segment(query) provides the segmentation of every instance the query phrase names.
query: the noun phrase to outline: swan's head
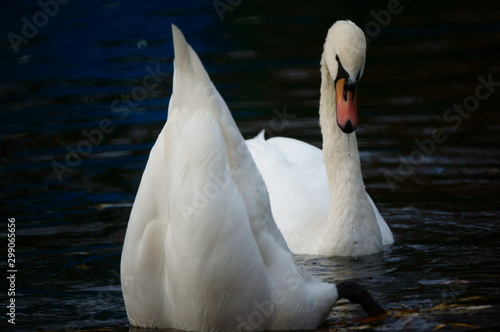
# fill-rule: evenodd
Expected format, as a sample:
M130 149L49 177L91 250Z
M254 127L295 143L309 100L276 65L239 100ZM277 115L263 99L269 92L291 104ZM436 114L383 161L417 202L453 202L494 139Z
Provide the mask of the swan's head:
M334 83L336 98L336 113L337 123L341 130L346 133L350 133L355 130L358 124L356 93L357 85L363 73L366 56L366 40L363 31L352 22L348 20L344 21L338 21L329 29L324 47L324 59L330 77Z

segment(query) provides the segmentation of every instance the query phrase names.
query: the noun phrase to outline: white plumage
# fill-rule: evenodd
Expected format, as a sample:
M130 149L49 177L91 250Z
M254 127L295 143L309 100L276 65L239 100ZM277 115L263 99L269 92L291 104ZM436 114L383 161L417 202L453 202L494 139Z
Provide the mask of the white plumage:
M339 127L349 127L337 117L346 115L339 112L337 102L345 103L343 94L355 89L363 73L366 53L366 42L363 32L351 21L338 21L329 29L321 61L321 78L320 121L323 138L323 150L294 139L279 137L264 140L263 134L247 142L252 155L269 191L273 216L289 247L296 254L305 254L331 256L356 256L372 254L383 250L383 246L394 242L391 231L366 191L362 177L356 137L354 132L347 134ZM354 112L349 119L357 123L356 103L354 91L354 105L349 105Z
M156 328L172 328L197 331L222 331L266 329L299 329L314 328L323 321L339 297L335 285L324 283L297 267L284 239L274 222L265 184L225 103L211 82L198 57L185 40L181 32L173 25L175 57L173 91L169 106L168 120L151 151L131 213L124 244L121 263L121 282L128 318L132 326Z

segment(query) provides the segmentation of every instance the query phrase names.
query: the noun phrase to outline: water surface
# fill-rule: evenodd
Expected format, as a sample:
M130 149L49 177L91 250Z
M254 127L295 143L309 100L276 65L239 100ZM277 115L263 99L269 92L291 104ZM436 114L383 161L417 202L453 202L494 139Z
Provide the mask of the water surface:
M341 301L321 329L434 330L461 330L498 327L500 310L498 282L500 274L499 245L500 121L498 115L500 96L497 86L471 111L458 115L449 111L474 96L482 79L500 81L498 42L500 38L500 6L495 2L442 1L429 4L401 1L401 11L379 24L373 15L387 9L387 2L353 3L346 1L271 2L245 0L219 17L211 1L192 1L162 5L152 1L69 2L15 53L6 37L0 43L1 209L3 217L16 217L17 255L16 295L17 327L32 330L106 329L119 330L129 329L119 283L119 260L128 216L149 152L164 122L171 88L173 54L170 25L176 23L199 54L218 89L225 98L245 138L251 138L265 127L269 136L280 135L297 138L321 147L321 136L318 123L319 60L326 31L336 19L351 18L370 36L367 65L358 94L360 125L357 133L366 188L395 233L396 242L382 254L355 258L297 257L298 262L329 282L353 278L366 286L389 311L388 317L369 322L359 307ZM35 1L20 1L3 5L2 37L11 32L22 34L23 15L30 19L41 9ZM127 105L127 95L138 94L145 76L155 72L159 86L147 90L147 98ZM105 134L92 136L97 144L84 145L103 120L114 128ZM53 165L67 165L69 159L72 166L57 174ZM6 228L0 230L2 247L6 248ZM73 151L85 151L80 159L70 159ZM440 130L439 143L432 141L434 129Z

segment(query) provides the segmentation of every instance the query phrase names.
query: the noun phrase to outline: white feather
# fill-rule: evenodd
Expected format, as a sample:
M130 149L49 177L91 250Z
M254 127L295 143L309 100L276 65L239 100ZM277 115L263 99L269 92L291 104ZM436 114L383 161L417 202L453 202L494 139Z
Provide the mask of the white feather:
M392 244L394 240L390 229L366 191L362 178L359 154L355 133L345 134L337 127L334 78L338 75L338 57L354 83L361 75L364 68L366 45L364 34L355 24L349 21L337 21L329 31L325 44L321 64L322 81L320 107L320 119L323 138L323 151L306 143L293 139L277 137L265 141L262 133L256 138L247 141L252 155L269 191L273 215L291 250L297 254L352 256L368 255L382 251L384 245Z
M175 56L173 92L169 106L169 118L151 151L131 213L124 244L121 263L121 282L128 318L132 326L155 328L173 328L196 331L222 331L268 329L299 329L314 328L325 319L338 297L335 285L324 283L298 268L284 240L273 219L266 187L247 147L225 103L213 85L196 54L186 42L181 32L173 25Z

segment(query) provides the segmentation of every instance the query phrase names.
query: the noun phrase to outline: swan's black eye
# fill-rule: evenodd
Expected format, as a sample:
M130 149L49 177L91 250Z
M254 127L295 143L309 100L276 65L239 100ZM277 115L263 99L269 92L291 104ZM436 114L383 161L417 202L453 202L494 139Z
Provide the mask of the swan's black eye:
M343 97L344 101L347 101L348 95L348 91L351 91L352 93L351 98L354 98L355 93L356 89L356 84L349 84L347 80L346 80L344 84L343 91Z
M335 78L335 82L336 82L341 79L344 78L346 79L349 78L349 75L342 65L338 56L337 54L336 56L336 60L338 64L338 68L337 77Z

